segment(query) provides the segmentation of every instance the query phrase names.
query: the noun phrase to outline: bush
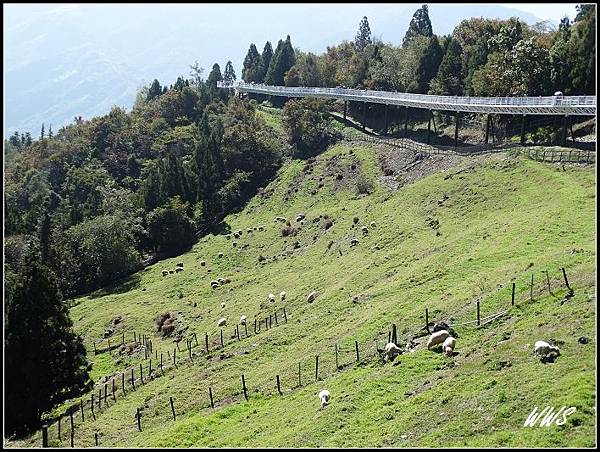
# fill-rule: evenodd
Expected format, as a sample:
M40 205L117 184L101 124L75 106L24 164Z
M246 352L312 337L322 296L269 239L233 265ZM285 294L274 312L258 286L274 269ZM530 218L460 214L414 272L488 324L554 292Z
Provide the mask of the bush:
M288 136L288 140L293 149L292 156L298 158L306 158L317 154L340 138L339 132L335 130L331 124L327 109L328 103L320 99L305 98L300 100L292 100L287 102L283 110L283 125Z
M149 244L154 251L168 255L176 255L181 253L190 248L196 238L195 234L196 224L187 212L191 209L188 203L182 203L178 196L169 201L165 206L159 207L153 210L148 214L146 219Z
M371 194L374 189L374 185L373 181L362 173L361 173L357 179L356 184L356 189L358 194Z

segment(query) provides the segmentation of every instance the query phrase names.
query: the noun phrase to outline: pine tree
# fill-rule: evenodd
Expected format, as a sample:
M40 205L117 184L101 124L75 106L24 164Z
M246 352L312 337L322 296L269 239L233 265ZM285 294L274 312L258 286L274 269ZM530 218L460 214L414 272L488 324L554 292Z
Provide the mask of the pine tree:
M361 52L369 45L372 43L371 36L371 31L369 25L368 20L366 16L364 16L361 21L359 26L359 30L355 38L355 46L358 51Z
M432 27L430 19L428 15L428 5L423 5L414 13L410 22L409 27L404 37L402 46L404 47L415 37L420 35L421 36L431 37L433 34Z
M260 80L259 74L260 70L260 56L254 44L251 44L249 48L248 52L244 60L242 72L242 78L246 83L255 82L259 82Z
M262 54L260 57L260 65L258 78L258 82L263 83L265 80L266 75L270 65L273 55L273 51L271 43L267 41L264 46Z
M217 80L218 81L224 80L223 79L221 72L220 67L216 62L213 66L211 71L206 81L207 85L212 88L216 89Z
M460 44L456 39L450 38L447 48L440 65L437 74L431 83L430 94L459 96L463 94L463 87L462 83L463 77L463 68L462 63L463 59L462 52L462 48Z
M295 63L295 52L292 46L290 36L288 35L285 41L279 41L277 48L273 57L264 82L269 85L284 86L284 77L286 73Z
M224 75L223 77L225 81L232 82L236 80L236 77L234 69L231 61L228 61L225 68Z
M44 139L45 135L44 123L42 123L40 138L40 139Z
M147 98L148 101L158 96L162 93L162 89L160 84L158 80L154 78L154 80L150 86L148 93Z
M81 337L75 334L67 305L63 303L56 276L31 253L26 259L22 274L11 278L7 288L5 319L5 344L4 348L5 370L5 428L12 433L22 433L39 427L42 413L48 411L56 404L80 394L92 385L88 372L91 367L87 364L85 351Z
M50 138L50 140L53 136L53 134L51 125L50 123L48 134L48 138Z

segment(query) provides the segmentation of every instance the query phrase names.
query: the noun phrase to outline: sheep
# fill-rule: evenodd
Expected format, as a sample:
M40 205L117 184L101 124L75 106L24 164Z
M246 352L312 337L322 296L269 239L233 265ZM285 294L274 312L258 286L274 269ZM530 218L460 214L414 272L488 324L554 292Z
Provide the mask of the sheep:
M552 362L556 357L560 355L559 347L540 340L535 342L534 349L534 354L540 357L542 362L548 362L548 361Z
M355 246L359 244L359 243L358 239L354 238L352 238L350 242L351 247L352 246Z
M165 276L169 274L169 271L167 270L162 270L162 276Z
M369 232L367 227L366 226L362 226L361 231L362 229L363 234L368 234L368 232Z
M299 222L305 218L305 215L301 213L298 213L296 217L296 222Z
M313 302L317 295L315 291L313 291L307 296L307 300L309 303Z
M218 255L219 258L221 258L225 255L224 254L223 252L219 252Z
M438 345L442 344L445 340L447 338L450 336L449 332L445 330L441 330L441 331L434 332L429 339L427 343L427 348L430 349Z
M319 392L318 396L321 402L321 408L323 408L327 405L329 404L330 396L330 392L326 389L324 389Z
M258 226L258 231L263 231L264 229L264 227L262 226Z
M235 242L232 242L233 247L237 247L237 242L233 241Z
M280 296L281 301L284 301L286 297L286 293L285 291L281 291Z
M206 264L207 263L203 260L201 261L200 262L200 266L205 266Z
M184 265L184 263L182 262L179 263L178 262L176 266L179 267L183 267Z
M176 272L173 270L169 270L169 274L173 274Z
M275 302L275 298L274 294L270 293L269 295L268 293L267 300L271 302Z
M398 355L402 353L402 351L395 343L391 342L390 342L388 343L387 343L384 349L384 361L394 361L394 360Z
M371 221L370 223L370 227L373 228L377 227L376 226L376 222L375 221Z
M251 228L247 228L247 233L252 233L253 231L253 229Z
M242 315L240 318L240 323L241 325L245 325L247 319L245 315Z
M224 302L221 303L221 308L225 308L225 306L226 306Z
M448 336L444 341L442 345L442 349L444 353L448 356L453 356L456 343L456 339L452 336Z
M180 273L178 272L185 270L181 267L176 267L175 270L176 273Z
M224 326L226 326L227 322L226 318L222 318L218 320L218 325L219 327Z
M227 240L230 240L231 238L231 234L227 234L226 237Z

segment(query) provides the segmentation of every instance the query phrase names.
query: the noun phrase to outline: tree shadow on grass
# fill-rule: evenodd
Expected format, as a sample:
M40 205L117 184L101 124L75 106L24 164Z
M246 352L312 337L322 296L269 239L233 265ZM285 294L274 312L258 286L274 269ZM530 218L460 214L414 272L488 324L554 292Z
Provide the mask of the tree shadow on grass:
M135 289L138 289L140 286L141 277L139 273L136 273L120 279L105 287L95 291L89 294L88 296L93 299L110 295L125 293Z

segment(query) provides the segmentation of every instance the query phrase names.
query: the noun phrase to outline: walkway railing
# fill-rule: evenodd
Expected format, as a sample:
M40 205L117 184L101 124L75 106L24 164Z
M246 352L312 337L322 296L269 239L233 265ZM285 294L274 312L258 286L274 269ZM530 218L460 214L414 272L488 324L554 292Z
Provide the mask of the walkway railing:
M585 96L507 97L483 97L443 96L343 88L299 87L288 87L239 82L235 83L220 81L216 86L222 88L232 88L240 92L263 94L290 97L319 97L394 105L433 110L445 110L457 112L533 115L577 115L596 116L596 96Z

